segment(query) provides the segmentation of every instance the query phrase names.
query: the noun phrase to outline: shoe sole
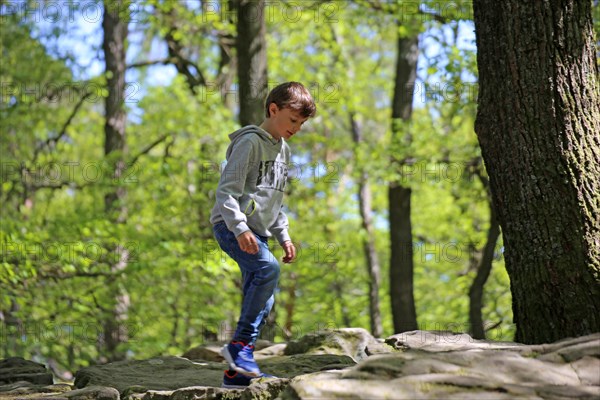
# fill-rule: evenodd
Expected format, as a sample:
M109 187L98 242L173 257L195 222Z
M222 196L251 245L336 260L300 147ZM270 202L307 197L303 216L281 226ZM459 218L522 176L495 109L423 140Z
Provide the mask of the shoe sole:
M245 389L249 387L247 386L235 385L231 385L223 384L222 383L221 388L226 389Z
M260 372L254 372L248 371L236 365L233 358L229 352L227 348L228 345L225 345L221 350L221 354L229 364L230 368L234 370L247 376L253 377L257 377L260 376Z

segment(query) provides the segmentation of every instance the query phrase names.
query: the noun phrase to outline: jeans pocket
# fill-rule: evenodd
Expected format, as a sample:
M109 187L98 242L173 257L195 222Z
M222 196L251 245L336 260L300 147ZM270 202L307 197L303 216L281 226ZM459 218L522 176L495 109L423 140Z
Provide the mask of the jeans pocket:
M215 238L220 246L224 251L229 252L230 246L229 242L231 241L229 237L231 233L224 222L220 222L213 225L213 231Z

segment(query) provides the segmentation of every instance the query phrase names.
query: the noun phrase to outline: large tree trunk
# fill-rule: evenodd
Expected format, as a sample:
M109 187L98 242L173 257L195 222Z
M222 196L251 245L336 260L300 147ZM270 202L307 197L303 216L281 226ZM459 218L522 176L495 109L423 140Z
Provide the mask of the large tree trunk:
M128 2L105 0L104 5L103 29L104 33L103 46L107 76L108 95L105 101L105 155L113 169L113 182L116 182L116 187L105 194L105 211L111 220L117 223L125 223L127 212L125 205L126 188L122 185L126 165L125 156L127 150L125 132L127 118L124 105L125 99L126 43L128 32L128 21L124 19L119 11L127 10ZM108 259L115 262L111 265L112 275L107 278L106 286L110 294L110 306L103 317L104 335L104 352L109 362L124 358L124 351L118 346L127 340L127 331L125 325L129 307L129 297L126 291L118 284L119 274L127 265L129 255L126 248L118 244L112 251L115 256Z
M541 343L600 331L600 103L591 4L590 0L544 0L532 1L510 0L474 0L474 11L477 39L480 86L479 108L475 127L489 175L493 200L503 232L507 270L511 279L514 319L517 325L516 340L525 343Z
M388 191L391 250L390 271L390 294L395 333L418 329L413 290L413 245L410 202L411 198L411 189L402 185L402 182L391 182ZM398 38L398 51L394 92L392 108L392 145L394 149L398 150L410 143L410 132L405 128L411 117L419 49L419 43L418 36ZM402 164L406 162L408 155L395 154L392 160L392 167L400 171Z
M264 118L264 101L267 95L268 86L267 75L266 35L265 10L265 0L238 0L237 46L238 64L239 95L240 109L239 118L242 126L250 124L260 124Z
M367 266L367 270L369 277L369 303L370 329L373 336L380 337L383 335L383 331L379 299L379 291L381 280L381 270L378 256L376 251L372 215L372 208L371 204L372 198L369 182L369 175L363 167L360 176L358 193L360 213L362 221L362 226L366 234L363 244ZM350 122L353 140L356 146L363 142L362 130L352 113L350 115Z

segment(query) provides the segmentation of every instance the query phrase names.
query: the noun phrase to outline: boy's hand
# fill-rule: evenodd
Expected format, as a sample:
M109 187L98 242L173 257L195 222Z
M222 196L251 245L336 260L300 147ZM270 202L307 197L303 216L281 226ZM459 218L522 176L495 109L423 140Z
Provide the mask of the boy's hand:
M251 254L257 254L259 250L258 244L255 236L252 231L246 231L240 235L236 238L241 249L245 252Z
M296 250L294 244L290 240L283 242L282 246L285 252L285 256L281 260L285 263L291 263L296 257Z

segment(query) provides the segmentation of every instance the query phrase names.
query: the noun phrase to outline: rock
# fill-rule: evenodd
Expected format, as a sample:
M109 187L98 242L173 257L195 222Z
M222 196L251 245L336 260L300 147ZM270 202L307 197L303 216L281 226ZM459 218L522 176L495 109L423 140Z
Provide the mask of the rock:
M195 387L196 395L200 392L207 394L215 393L212 389L221 387L223 372L227 367L226 363L203 362L194 362L184 358L176 357L162 357L140 361L121 361L99 366L84 368L76 373L75 386L80 389L91 385L98 386L106 386L116 388L124 397L139 398L147 398L139 394L152 391L148 398L173 398L176 390L189 387ZM259 362L263 371L281 378L288 378L317 371L347 368L356 364L349 356L326 355L304 355L272 357ZM280 378L278 383L270 382L267 388L274 391L286 381ZM257 381L253 386L263 381ZM206 389L196 389L202 386ZM253 388L253 393L259 389Z
M274 343L270 342L272 341L262 339L258 339L255 344L255 350L258 351L265 349L272 346Z
M600 386L600 358L595 358L586 356L581 359L571 363L571 366L579 378L582 384L587 385Z
M90 386L85 388L74 390L64 394L62 398L70 400L120 400L120 395L118 390L112 387L94 386Z
M437 352L442 351L456 351L466 349L472 349L476 348L480 349L513 350L517 351L525 345L509 342L499 342L488 340L478 340L465 333L456 333L448 331L411 331L389 336L384 342L398 350L420 349L420 350Z
M375 339L377 340L366 345L365 353L369 356L380 354L388 354L397 352L398 350L393 347L389 345L382 339Z
M282 343L276 344L270 346L254 352L255 359L258 360L276 356L283 356L287 345L286 343Z
M381 344L363 328L345 328L333 330L322 331L305 335L298 340L289 342L284 352L285 355L304 354L332 354L349 356L357 362L368 357L366 350L370 345L372 349L380 348Z
M184 353L181 357L193 360L203 360L215 362L220 362L224 361L224 357L220 353L222 345L216 344L210 344L206 345L201 345L193 348Z
M450 335L446 333L414 331L406 335L395 335L390 342L404 351L369 357L354 367L341 371L301 376L293 379L281 396L282 399L310 399L321 398L338 399L347 398L358 399L415 398L440 399L600 399L600 357L597 352L598 334L551 344L530 346L513 343L496 343L485 341L476 341L466 334Z
M191 386L220 386L222 379L225 364L212 362L194 362L184 358L176 357L161 357L147 360L132 360L116 362L108 364L89 367L79 370L75 376L75 386L80 389L91 385L108 386L115 388L122 393L132 386L137 386L139 390L171 390Z
M145 393L136 394L122 397L126 400L181 400L204 399L241 400L271 400L276 399L289 383L287 379L255 379L247 389L226 389L211 387L189 387L171 391L149 391Z
M26 385L20 384L15 389L8 391L3 391L0 397L5 400L25 400L23 399L55 400L119 400L120 396L118 391L112 387L90 386L82 389L72 390L70 385L64 384L59 384L46 386L34 385L27 383Z
M600 358L600 334L596 334L591 337L589 341L571 340L557 342L557 344L561 344L561 346L557 348L551 347L547 349L540 349L540 351L546 350L545 354L538 358L543 360L559 362L571 362L582 358L586 356L596 357Z
M216 399L230 400L375 399L507 399L600 399L600 334L566 340L549 344L534 345L476 340L468 335L447 332L415 331L387 338L385 343L374 338L364 329L340 329L308 335L288 344L271 345L255 353L262 371L280 378L254 380L248 388L237 390L220 388L225 363L210 361L193 361L178 357L163 357L140 361L125 361L83 369L76 374L75 386L89 388L89 392L69 392L54 394L53 399L85 399L100 396L113 399L116 391L125 400L169 400ZM14 383L10 390L23 390L28 398L48 398L47 394L26 391L31 383ZM10 392L9 396L24 396Z
M264 372L282 378L292 378L301 375L308 374L320 371L345 369L356 364L354 360L347 356L343 356L327 354L314 355L304 354L299 354L292 356L287 356L275 357L259 362L259 365Z
M216 362L224 362L224 358L221 354L220 351L225 342L221 343L212 343L200 345L190 349L183 354L182 357L192 360L202 360ZM272 345L274 344L266 340L259 339L255 344L255 354L260 355L256 358L264 358L263 355L268 356L270 352L262 353L273 346L275 348L272 350L281 348L281 345L284 349L287 344ZM281 354L271 354L274 355L282 355L282 351Z
M38 393L63 393L71 390L71 386L67 384L41 385L36 385L30 382L24 381L20 381L4 385L0 385L0 392L3 396L14 395L20 395Z
M18 357L13 357L1 360L0 361L0 385L16 382L23 381L29 382L38 385L51 385L53 382L53 377L51 372L47 370L44 365Z

